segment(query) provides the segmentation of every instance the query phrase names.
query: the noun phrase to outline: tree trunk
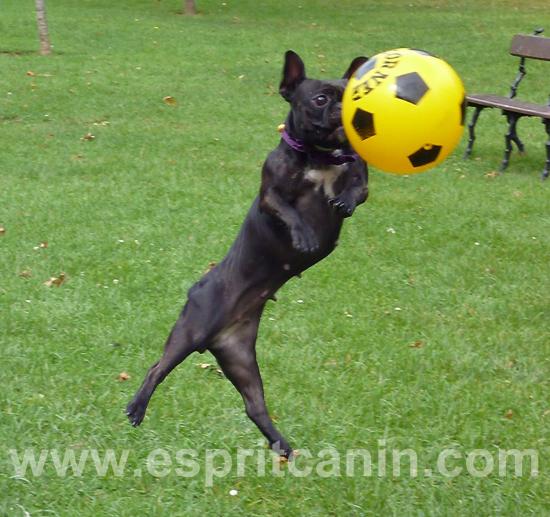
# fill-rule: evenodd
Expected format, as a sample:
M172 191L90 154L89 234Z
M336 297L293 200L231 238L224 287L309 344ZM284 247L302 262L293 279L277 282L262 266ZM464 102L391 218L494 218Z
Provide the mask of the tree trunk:
M184 2L184 6L183 10L185 15L193 15L197 14L196 4L195 0L183 0Z
M51 46L49 38L47 22L46 18L45 5L45 0L35 0L37 20L40 43L40 55L49 55L51 52Z

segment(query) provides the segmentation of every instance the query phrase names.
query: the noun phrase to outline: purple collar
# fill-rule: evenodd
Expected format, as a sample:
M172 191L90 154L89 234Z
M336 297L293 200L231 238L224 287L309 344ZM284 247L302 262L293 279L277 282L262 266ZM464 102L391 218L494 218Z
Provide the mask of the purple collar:
M358 155L354 153L350 154L346 154L339 150L334 150L308 149L304 142L290 136L286 130L282 130L281 135L282 139L294 150L301 153L307 154L313 158L318 163L329 165L341 165L345 163L350 163L355 161L358 159Z

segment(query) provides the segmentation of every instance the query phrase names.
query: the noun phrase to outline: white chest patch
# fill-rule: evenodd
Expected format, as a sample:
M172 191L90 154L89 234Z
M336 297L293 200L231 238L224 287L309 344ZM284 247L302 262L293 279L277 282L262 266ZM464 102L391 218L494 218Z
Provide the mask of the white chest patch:
M305 172L305 178L315 184L315 189L319 190L322 186L327 197L331 198L335 196L334 189L334 185L336 181L345 168L345 165L332 165L318 169L310 169Z

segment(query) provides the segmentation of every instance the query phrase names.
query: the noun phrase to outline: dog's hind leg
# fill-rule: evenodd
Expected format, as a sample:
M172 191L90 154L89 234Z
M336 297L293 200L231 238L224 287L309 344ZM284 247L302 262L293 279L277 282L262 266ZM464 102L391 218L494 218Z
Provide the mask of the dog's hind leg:
M288 458L292 453L292 449L275 427L269 416L264 399L263 384L256 358L255 345L259 323L263 307L248 319L238 323L229 329L221 333L214 345L209 348L217 360L222 370L242 396L248 417L252 420L267 439L271 448L279 454Z
M186 307L175 324L166 342L163 354L160 360L150 368L140 388L126 408L126 413L132 425L137 427L142 422L150 399L157 386L162 382L169 373L189 355L200 348L204 344L197 339L198 333L189 322Z

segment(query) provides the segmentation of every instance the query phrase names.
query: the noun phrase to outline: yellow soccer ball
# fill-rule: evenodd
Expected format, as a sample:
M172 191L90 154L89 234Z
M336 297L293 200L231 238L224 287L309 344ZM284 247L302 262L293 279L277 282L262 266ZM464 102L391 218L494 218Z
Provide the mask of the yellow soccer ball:
M384 171L399 174L412 174L422 172L439 164L452 152L459 142L463 131L466 104L464 87L460 78L450 65L441 59L419 50L401 48L377 54L359 68L349 81L343 97L342 118L347 138L357 153L369 164Z

